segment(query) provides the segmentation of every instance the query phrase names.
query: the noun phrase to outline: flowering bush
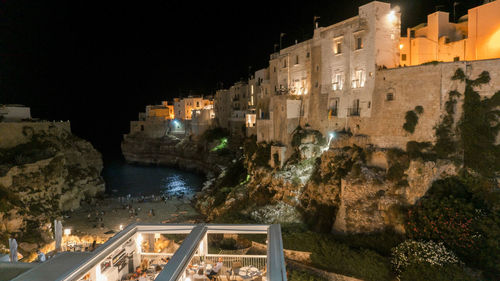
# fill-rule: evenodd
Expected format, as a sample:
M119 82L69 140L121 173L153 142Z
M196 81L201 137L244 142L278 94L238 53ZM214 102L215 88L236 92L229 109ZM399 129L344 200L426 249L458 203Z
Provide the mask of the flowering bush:
M436 266L442 266L446 264L454 264L459 263L459 260L455 254L447 249L446 248L443 243L436 243L432 241L422 242L411 240L407 240L391 250L392 259L391 262L395 272L399 274L407 268L408 266L420 263L427 263Z

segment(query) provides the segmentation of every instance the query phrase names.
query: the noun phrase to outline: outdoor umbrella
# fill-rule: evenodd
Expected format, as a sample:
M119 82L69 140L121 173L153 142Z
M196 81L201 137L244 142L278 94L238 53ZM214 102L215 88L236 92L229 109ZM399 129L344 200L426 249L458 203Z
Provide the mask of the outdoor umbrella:
M14 238L9 238L9 244L10 254L10 258L11 262L17 262L18 260L18 256L17 249L18 245L16 239Z

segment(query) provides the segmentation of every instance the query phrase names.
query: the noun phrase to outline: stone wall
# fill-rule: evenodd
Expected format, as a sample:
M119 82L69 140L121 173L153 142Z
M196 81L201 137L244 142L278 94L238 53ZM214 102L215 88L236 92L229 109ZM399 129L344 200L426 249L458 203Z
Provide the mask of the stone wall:
M70 122L47 122L0 122L0 148L10 148L30 141L33 134L38 134L43 133L57 136L61 136L71 134L71 129Z
M453 81L451 78L457 69L461 68L470 79L476 79L481 72L488 71L492 80L488 83L476 89L482 97L491 97L495 92L500 91L500 59L478 61L442 63L382 70L376 72L376 84L373 97L371 117L326 118L327 109L325 104L320 103L318 111L325 116L317 125L324 135L331 131L349 130L355 135L365 135L369 137L372 144L379 147L394 147L405 148L408 141L435 141L434 127L440 122L442 116L445 112L445 105L450 91L455 90L463 94L457 105L457 112L460 116L465 83L458 80ZM416 106L423 106L424 112L420 116L414 133L410 133L404 130L405 116L407 111L414 110Z

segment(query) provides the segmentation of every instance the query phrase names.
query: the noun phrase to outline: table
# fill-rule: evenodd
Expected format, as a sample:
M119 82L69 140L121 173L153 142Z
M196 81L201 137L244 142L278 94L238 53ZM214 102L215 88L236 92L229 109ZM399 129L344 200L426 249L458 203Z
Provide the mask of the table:
M203 268L204 270L205 275L208 275L212 270L213 266L211 264L207 264L201 263L203 264L195 264L190 268L188 268L188 272L192 273L193 275L197 273L198 269Z
M261 274L261 273L258 268L257 268L253 266L247 266L239 269L238 275L244 279L250 279L256 276L260 276Z

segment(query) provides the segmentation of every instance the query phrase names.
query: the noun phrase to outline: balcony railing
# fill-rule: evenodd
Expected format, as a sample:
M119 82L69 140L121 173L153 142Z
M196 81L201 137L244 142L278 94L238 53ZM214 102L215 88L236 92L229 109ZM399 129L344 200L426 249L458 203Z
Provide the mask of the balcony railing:
M360 116L360 108L358 107L354 107L356 108L348 108L348 116Z
M219 258L222 258L224 267L229 269L233 267L233 263L238 262L244 267L249 266L253 266L257 268L261 271L265 270L267 259L267 255L227 255L209 254L205 256L194 256L192 260L193 264L203 261L213 264L217 263Z

